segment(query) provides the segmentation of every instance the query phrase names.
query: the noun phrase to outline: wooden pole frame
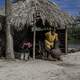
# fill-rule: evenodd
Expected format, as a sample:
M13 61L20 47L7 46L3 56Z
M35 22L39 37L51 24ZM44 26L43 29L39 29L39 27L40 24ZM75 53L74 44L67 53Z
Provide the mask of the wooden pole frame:
M69 53L68 52L68 31L66 26L65 28L65 54Z
M36 43L36 27L35 23L36 25L36 20L35 13L33 15L33 21L34 19L33 24L33 60L35 60L35 55ZM35 9L33 10L35 11Z
M11 27L9 23L7 21L6 34L6 42L7 40L6 47L6 58L9 59L15 59L14 51L13 46L13 37L11 33Z
M34 24L34 28L33 37L33 60L35 60L35 51L36 47L35 49L36 45L36 29L35 31L36 26Z

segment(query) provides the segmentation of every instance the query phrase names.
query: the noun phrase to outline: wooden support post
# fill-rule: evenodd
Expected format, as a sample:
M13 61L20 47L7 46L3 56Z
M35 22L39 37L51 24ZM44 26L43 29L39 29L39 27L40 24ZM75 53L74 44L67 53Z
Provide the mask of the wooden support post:
M33 58L35 61L35 50L36 38L36 32L35 27L37 26L34 26L33 38Z
M13 37L11 33L11 26L9 22L8 21L7 17L11 14L12 10L12 0L5 0L5 10L6 22L5 27L6 25L6 32L5 30L6 34L6 58L9 59L15 59L13 45Z
M6 29L6 43L7 41L6 46L6 58L9 59L14 59L15 58L14 54L13 43L13 38L11 32L11 28L10 24L7 24Z
M68 38L67 27L65 29L65 54L67 54L68 50Z

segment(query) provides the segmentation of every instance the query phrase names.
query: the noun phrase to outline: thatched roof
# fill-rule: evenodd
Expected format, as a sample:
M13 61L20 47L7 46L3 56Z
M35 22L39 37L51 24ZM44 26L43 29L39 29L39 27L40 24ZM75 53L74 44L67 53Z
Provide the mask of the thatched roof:
M35 19L37 16L37 19L41 18L44 25L46 21L49 22L50 25L53 26L63 28L65 27L65 25L71 24L73 20L72 20L71 16L70 16L67 14L61 11L56 4L51 2L47 0L25 0L23 1L19 1L13 4L12 7L11 16L10 14L8 18L9 20L11 25L14 25L17 30L22 30L23 29L25 24L29 25L33 25L34 20L33 16L34 14ZM39 15L36 15L37 14Z
M80 16L77 16L75 20L80 23Z
M2 30L5 25L5 16L0 15L0 32Z

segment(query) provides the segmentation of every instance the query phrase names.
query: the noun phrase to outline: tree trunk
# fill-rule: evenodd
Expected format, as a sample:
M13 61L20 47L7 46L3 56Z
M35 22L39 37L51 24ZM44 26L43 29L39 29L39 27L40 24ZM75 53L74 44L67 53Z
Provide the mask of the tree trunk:
M5 4L6 2L5 8L6 20L6 58L10 59L14 59L14 55L13 44L13 38L11 32L11 28L10 24L8 20L8 17L11 13L12 7L11 9L12 1L13 0L6 0Z
M11 30L10 27L11 29L10 24L7 24L6 31L6 42L7 40L6 45L6 58L10 59L14 59L14 55L13 44L13 38L11 34Z

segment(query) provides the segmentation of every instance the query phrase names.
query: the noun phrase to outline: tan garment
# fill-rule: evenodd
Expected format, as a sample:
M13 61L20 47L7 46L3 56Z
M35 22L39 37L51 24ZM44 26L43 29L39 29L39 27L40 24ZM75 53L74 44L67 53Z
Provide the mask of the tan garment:
M51 34L51 32L47 32L46 34L45 32L45 38L46 36L45 43L45 47L49 48L50 49L54 47L54 41L56 40L57 42L58 38L58 34L57 33Z

